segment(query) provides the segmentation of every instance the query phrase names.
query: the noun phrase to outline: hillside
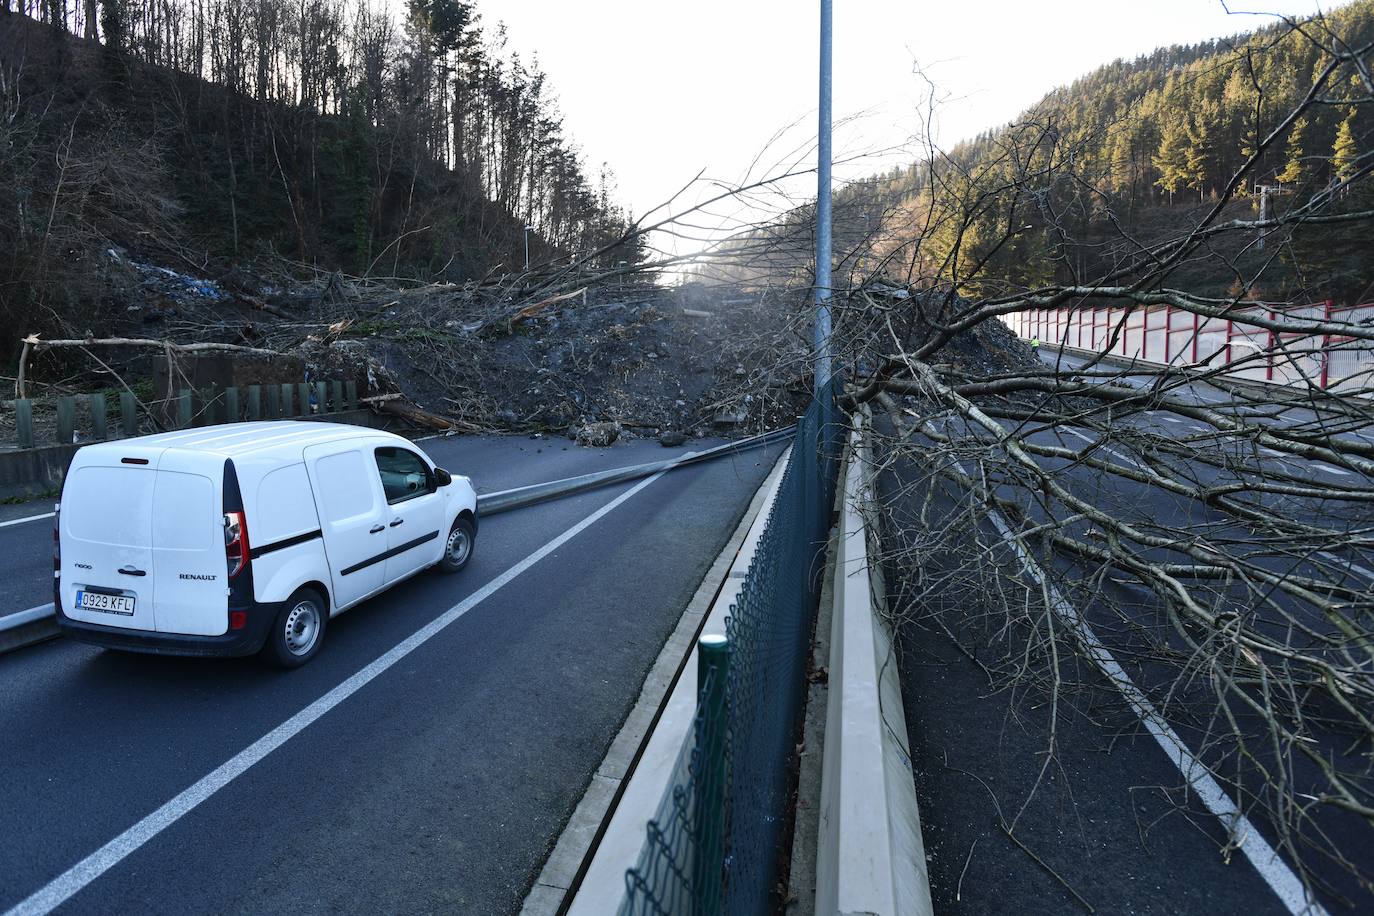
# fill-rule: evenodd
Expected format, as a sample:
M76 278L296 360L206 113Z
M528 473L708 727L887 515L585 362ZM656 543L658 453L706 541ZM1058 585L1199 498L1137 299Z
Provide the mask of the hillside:
M1332 66L1329 48L1362 48L1374 40L1374 1L1360 0L1315 21L1277 23L1252 33L1191 45L1162 48L1135 60L1116 60L1047 95L1014 121L905 167L835 188L835 277L842 286L858 286L875 277L904 285L951 287L970 297L1003 296L1042 286L1130 282L1148 262L1141 253L1185 236L1204 219L1254 221L1264 211L1289 223L1258 243L1257 232L1232 232L1149 281L1215 298L1245 294L1272 301L1362 302L1374 297L1374 251L1361 236L1340 227L1342 215L1374 207L1364 176L1374 167L1374 105L1374 91L1347 61ZM721 258L699 270L702 279L763 283L783 271L804 284L811 276L813 207L807 204L724 245ZM1284 123L1321 79L1302 116ZM1328 222L1302 220L1309 210Z
M1371 92L1348 62L1333 67L1325 47L1362 47L1374 39L1374 3L1362 0L1303 24L1279 22L1258 31L1196 45L1163 48L1132 61L1115 61L1048 95L1011 124L990 131L942 155L860 184L842 196L842 207L883 216L885 234L873 247L918 276L950 278L970 292L995 294L1049 282L1076 283L1130 269L1134 252L1178 236L1222 200L1224 219L1256 218L1263 186L1269 214L1293 213L1366 170L1374 145L1374 110L1354 103ZM1245 290L1268 299L1368 298L1374 265L1369 246L1336 229L1303 226L1257 247L1254 236L1232 238L1200 264L1182 263L1164 282L1206 295L1223 296ZM1336 212L1366 206L1365 192L1339 187L1329 208ZM1289 125L1283 122L1320 80L1315 104Z
M533 261L594 250L622 235L626 218L612 202L610 173L591 176L567 137L542 72L503 51L504 34L482 30L474 5L460 0L412 0L401 22L365 4L255 0L248 4L95 0L74 6L39 4L32 13L58 19L41 22L5 8L0 16L0 219L0 355L10 357L22 333L82 334L109 303L109 249L234 284L244 271L267 283L334 273L424 281L459 280L522 268L527 224Z

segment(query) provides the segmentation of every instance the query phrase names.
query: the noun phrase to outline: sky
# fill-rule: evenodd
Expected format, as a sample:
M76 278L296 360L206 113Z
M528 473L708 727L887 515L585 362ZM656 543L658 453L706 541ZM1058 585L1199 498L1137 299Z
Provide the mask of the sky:
M603 160L617 173L617 200L639 215L663 202L700 172L730 182L795 162L814 165L819 0L504 0L477 0L485 27L505 22L511 48L526 58L535 53L557 96L566 127L594 173ZM1266 13L1307 14L1336 4L1311 0L1232 0L1228 9L1218 0L1054 0L1048 2L877 0L834 0L834 105L836 125L836 179L858 178L915 158L913 139L925 135L923 112L932 93L938 101L929 134L944 148L1015 117L1047 92L1113 59L1133 57L1162 45L1185 44L1247 31L1273 21Z

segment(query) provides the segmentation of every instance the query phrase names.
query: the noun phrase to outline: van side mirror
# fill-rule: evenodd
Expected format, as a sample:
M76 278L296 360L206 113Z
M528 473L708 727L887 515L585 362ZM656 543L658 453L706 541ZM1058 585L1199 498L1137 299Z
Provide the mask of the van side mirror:
M435 468L433 476L436 488L450 485L453 479L451 474L443 468Z

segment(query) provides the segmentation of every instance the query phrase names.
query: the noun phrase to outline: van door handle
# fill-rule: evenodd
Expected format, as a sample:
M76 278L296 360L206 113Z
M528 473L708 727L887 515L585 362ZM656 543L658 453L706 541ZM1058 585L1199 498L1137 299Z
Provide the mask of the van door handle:
M372 527L369 532L370 534L374 534L382 532L385 530L385 527L379 524Z
M146 575L146 571L134 568L129 566L118 569L118 573L131 576L142 577Z
M402 524L404 520L403 518L397 518L389 523L389 527L394 527L398 526Z

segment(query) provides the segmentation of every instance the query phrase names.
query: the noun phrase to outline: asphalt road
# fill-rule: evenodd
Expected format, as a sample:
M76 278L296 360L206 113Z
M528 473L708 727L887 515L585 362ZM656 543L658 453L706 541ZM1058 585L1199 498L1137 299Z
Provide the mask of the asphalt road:
M128 855L81 886L60 911L176 913L515 912L626 714L655 655L778 453L778 446L671 472L649 483L626 484L483 520L473 561L459 577L423 574L331 621L324 650L309 666L290 673L266 669L249 660L193 660L125 655L58 640L0 657L0 910L17 905L119 836ZM450 439L422 443L438 462L490 491L670 455L654 443L591 451L555 439ZM493 591L490 587L546 544L632 490L633 495ZM227 766L238 775L202 799L172 801ZM28 574L32 562L50 563L44 546L38 559L6 553L6 580ZM0 538L47 540L44 523L0 529ZM445 614L457 618L406 653L407 641ZM165 827L147 838L125 833L140 822ZM243 769L245 748L265 748L269 752ZM274 748L261 739L283 729L288 738ZM312 722L309 711L338 701ZM378 662L391 665L366 681ZM37 594L14 603L39 604Z
M1019 913L1087 911L1171 914L1201 912L1261 914L1290 912L1243 853L1218 851L1226 835L1221 822L1181 788L1183 777L1112 684L1087 662L1067 657L1059 669L1028 660L1015 683L991 670L1027 638L1043 649L1049 636L1039 596L1029 593L1021 614L1009 614L997 593L1023 578L1009 552L974 576L967 561L976 548L965 532L945 550L929 550L928 521L955 519L966 506L965 495L946 485L932 486L921 467L903 463L882 481L894 503L905 546L922 552L922 570L892 569L897 604L914 622L902 630L904 696L937 912L992 913L1014 896ZM1119 577L1079 567L1061 557L1042 557L1066 578L1065 595L1157 705L1190 750L1221 773L1236 765L1209 737L1208 728L1226 730L1205 672L1165 694L1178 672L1146 661L1142 649L1183 648L1151 594ZM1079 465L1041 458L1070 490L1107 509L1114 517L1168 531L1204 531L1219 542L1246 532L1210 508ZM1371 898L1340 868L1318 856L1307 856L1329 912L1367 911ZM1367 869L1374 868L1364 824L1325 810L1308 823L1307 840L1324 831ZM1370 486L1349 468L1255 453L1248 460L1350 486ZM1328 574L1369 590L1371 559L1347 554L1322 560ZM1175 439L1202 432L1195 422L1148 413L1128 421ZM1079 449L1095 434L1071 426L1034 433L1031 441ZM1312 569L1280 546L1256 560L1276 572ZM1252 799L1241 799L1258 834L1277 847L1278 833ZM1272 509L1321 517L1324 507L1289 500ZM1353 762L1347 742L1330 734L1323 750ZM1098 457L1134 464L1130 449L1111 444ZM1311 411L1291 411L1266 423L1313 423ZM1216 405L1217 391L1198 385L1183 394ZM1197 462L1191 468L1204 483L1224 472ZM1031 519L1047 521L1044 510L1026 501ZM1262 763L1269 747L1258 741L1249 748ZM1000 541L995 531L982 527L983 544ZM1296 754L1298 780L1313 777Z

